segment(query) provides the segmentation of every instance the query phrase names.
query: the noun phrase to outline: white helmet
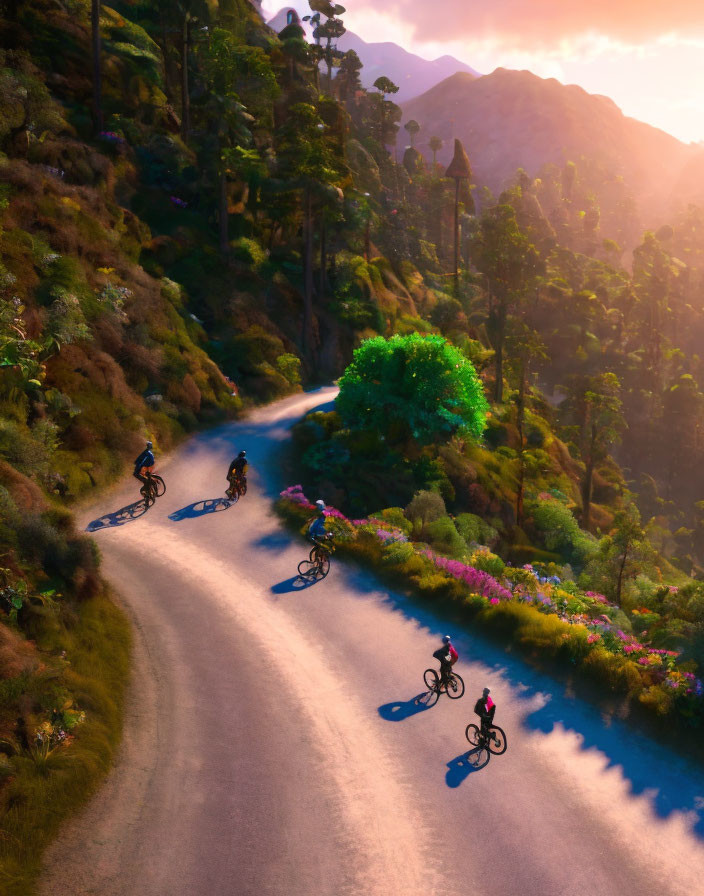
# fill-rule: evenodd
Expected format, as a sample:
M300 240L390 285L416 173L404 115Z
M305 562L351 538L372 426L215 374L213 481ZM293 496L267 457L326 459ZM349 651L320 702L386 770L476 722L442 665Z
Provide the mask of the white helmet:
M325 502L320 499L315 502L315 505L320 511L324 511L326 508Z

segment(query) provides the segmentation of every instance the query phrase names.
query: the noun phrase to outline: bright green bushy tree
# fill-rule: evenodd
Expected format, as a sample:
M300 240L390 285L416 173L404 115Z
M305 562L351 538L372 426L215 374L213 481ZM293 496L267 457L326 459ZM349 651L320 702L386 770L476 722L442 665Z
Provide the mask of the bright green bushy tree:
M388 339L377 337L367 340L355 351L353 360L340 381L340 393L337 401L338 409L345 423L353 428L377 431L391 442L399 443L412 439L423 444L446 439L457 433L479 439L484 429L488 407L481 382L471 362L457 349L440 336L424 336L415 333Z

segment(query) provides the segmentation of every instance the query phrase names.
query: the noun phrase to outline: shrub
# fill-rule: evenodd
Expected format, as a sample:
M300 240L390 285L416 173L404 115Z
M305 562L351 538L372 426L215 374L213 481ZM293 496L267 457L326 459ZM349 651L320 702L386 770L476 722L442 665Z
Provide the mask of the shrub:
M402 508L395 507L385 509L370 516L381 519L387 522L393 526L399 529L406 535L409 536L412 530L412 525L406 517Z
M343 420L353 428L369 429L386 434L391 440L403 442L410 437L423 444L443 440L459 431L477 440L483 432L488 408L482 385L471 363L442 337L413 335L395 336L388 340L378 337L367 340L355 351L353 360L341 379L337 405Z
M531 511L534 524L536 528L542 535L546 546L549 551L558 551L570 562L574 562L583 566L596 550L596 541L592 536L580 529L576 519L568 507L556 500L547 500L539 500L532 506Z
M496 542L498 538L498 532L491 525L475 514L467 513L458 515L455 522L458 531L468 545L479 544L489 545L490 546Z
M397 565L407 563L415 554L412 544L405 542L395 542L385 547L383 551L383 558L384 562L393 565Z
M475 568L488 573L497 579L503 575L505 568L504 561L497 555L485 548L481 548L474 551L470 558L470 564Z
M446 510L445 503L441 496L436 492L420 490L413 498L405 510L405 515L414 525L418 525L423 528L429 523L439 519L446 515Z
M424 532L434 549L447 556L458 558L462 557L466 550L466 544L457 531L453 522L448 516L443 516L427 524L424 528Z

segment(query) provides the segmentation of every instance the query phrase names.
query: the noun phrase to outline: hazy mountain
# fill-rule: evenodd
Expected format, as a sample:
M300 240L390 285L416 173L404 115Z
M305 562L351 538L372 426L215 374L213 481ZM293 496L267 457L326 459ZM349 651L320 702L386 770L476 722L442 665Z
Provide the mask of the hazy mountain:
M393 97L395 101L402 103L423 93L455 73L461 72L475 78L479 74L469 66L450 56L446 55L431 61L411 53L392 42L368 43L350 30L338 41L338 46L341 51L355 50L364 65L361 75L362 84L369 89L380 75L385 75L400 87L399 93ZM267 23L275 32L281 31L287 24L287 14L293 7L284 7Z
M477 184L486 185L496 192L522 167L531 175L536 175L546 162L562 165L565 161L585 156L599 163L616 176L620 176L635 194L646 219L669 203L673 188L694 188L686 172L699 176L704 168L704 152L701 147L685 144L661 130L628 117L607 97L589 94L577 85L566 86L554 79L542 79L529 72L499 69L481 78L458 72L419 97L403 104L404 121L414 118L423 126L416 145L429 158L427 141L433 133L443 138L446 144L438 160L449 161L454 136L463 141L471 160Z

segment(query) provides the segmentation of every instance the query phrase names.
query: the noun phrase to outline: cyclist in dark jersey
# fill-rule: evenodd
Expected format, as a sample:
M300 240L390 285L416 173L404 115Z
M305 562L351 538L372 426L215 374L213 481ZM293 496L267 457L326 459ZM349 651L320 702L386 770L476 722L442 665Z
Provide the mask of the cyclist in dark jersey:
M496 706L490 695L490 689L485 687L483 690L482 695L475 704L474 711L481 719L481 731L485 736L494 738L494 734L490 731L496 710Z
M151 441L147 441L145 450L141 452L135 461L133 476L146 485L148 481L146 476L142 471L149 470L154 466L155 460L153 452L153 445Z
M246 451L239 451L238 456L231 462L227 475L227 479L230 484L228 491L228 495L232 493L234 482L239 481L246 484L246 474L248 466L248 462L246 459Z
M433 657L439 661L440 665L440 681L441 685L447 685L453 665L458 661L458 654L451 642L451 636L447 635L442 638L443 645L433 653Z

